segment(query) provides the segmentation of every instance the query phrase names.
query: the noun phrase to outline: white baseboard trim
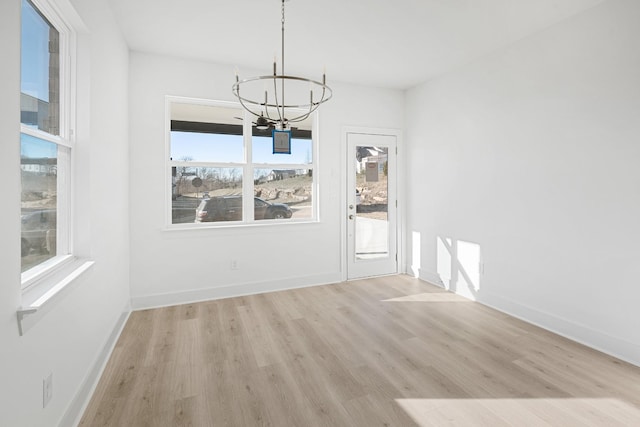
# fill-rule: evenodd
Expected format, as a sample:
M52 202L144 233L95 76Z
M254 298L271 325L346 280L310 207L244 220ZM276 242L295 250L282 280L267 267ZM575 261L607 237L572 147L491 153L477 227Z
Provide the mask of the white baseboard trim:
M637 366L640 366L640 345L610 335L578 323L538 309L531 307L508 298L485 291L480 291L477 297L477 302L514 317L596 350ZM432 284L446 288L439 275L425 270L420 270L419 279ZM456 291L456 294L467 298L469 297Z
M478 302L519 319L540 327L561 336L640 367L640 345L629 342L567 319L525 305L505 297L485 292L479 294Z
M75 396L58 425L60 427L74 427L78 425L91 399L114 348L131 313L131 308L128 302L123 309L102 349L96 358Z
M134 296L131 300L133 310L138 310L170 306L219 299L242 296L322 285L342 282L340 273L320 275L292 277L270 281L260 282L252 282L200 289L145 296Z
M440 287L445 288L444 282L443 281L439 275L423 269L419 269L419 274L418 278L423 281L436 285Z

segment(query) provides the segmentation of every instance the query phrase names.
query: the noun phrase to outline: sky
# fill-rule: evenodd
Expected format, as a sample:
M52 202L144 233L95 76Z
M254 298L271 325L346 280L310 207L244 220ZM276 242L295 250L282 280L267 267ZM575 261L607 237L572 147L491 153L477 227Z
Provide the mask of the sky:
M28 1L22 0L21 39L21 92L48 102L49 98L49 24L33 7ZM36 158L57 158L57 145L29 135L21 134L21 157Z
M22 0L22 17L21 40L22 45L21 54L21 92L25 93L48 102L49 98L49 54L48 50L49 34L49 23L43 19L37 11L26 0Z
M50 142L25 134L21 133L21 157L34 158L57 158L57 144Z
M188 158L190 161L201 162L229 162L244 163L243 148L243 137L239 135L228 135L171 131L171 157L174 161ZM292 154L273 154L272 141L271 137L253 137L253 163L298 164L310 164L312 160L312 141L305 139L292 139Z

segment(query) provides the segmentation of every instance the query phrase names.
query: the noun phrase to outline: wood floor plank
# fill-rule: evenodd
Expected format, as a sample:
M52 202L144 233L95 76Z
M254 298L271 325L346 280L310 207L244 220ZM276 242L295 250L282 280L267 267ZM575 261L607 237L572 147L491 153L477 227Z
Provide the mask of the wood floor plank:
M263 394L263 398L270 412L273 423L277 426L293 426L316 425L319 419L315 416L313 406L308 399L306 399L300 385L292 375L291 371L283 364L274 364L260 368L260 373L267 388L267 392Z
M428 284L406 276L393 276L133 312L128 320L81 421L80 426L205 426L484 426L640 426L640 368L624 362Z
M319 372L328 388L330 388L340 401L349 400L365 395L363 387L354 376L352 372L353 367L344 363L337 357L330 344L323 337L322 331L316 330L304 319L297 319L292 321L294 333L301 338L307 354L311 355Z

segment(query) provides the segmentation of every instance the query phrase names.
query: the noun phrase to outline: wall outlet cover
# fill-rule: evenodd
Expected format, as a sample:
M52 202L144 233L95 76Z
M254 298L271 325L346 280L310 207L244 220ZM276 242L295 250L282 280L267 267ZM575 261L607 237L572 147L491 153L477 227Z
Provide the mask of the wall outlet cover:
M53 393L52 372L47 377L43 379L43 408L46 407L51 400L53 395Z

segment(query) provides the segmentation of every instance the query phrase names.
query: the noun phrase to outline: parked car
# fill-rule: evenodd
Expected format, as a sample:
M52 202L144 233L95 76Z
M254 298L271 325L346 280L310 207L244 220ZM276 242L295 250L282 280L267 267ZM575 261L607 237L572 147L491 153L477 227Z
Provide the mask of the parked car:
M236 195L231 196L220 196L202 200L196 211L195 223L207 222L226 221L237 221L242 220L242 196ZM256 197L254 199L254 216L255 220L271 219L282 219L291 218L292 212L288 205L268 202Z
M21 254L23 257L29 254L32 249L42 252L52 252L55 248L56 214L56 209L46 209L44 210L37 210L23 213L21 217Z

